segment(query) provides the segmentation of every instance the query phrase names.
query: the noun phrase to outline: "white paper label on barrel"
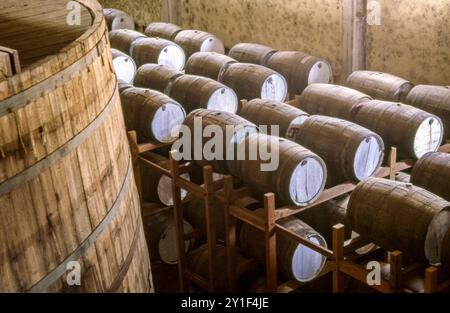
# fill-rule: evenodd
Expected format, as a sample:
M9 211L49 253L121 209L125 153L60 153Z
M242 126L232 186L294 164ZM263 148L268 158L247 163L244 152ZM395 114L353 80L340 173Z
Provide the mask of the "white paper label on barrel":
M159 108L155 114L153 118L151 128L153 134L157 140L164 143L168 142L172 142L179 136L172 136L172 134L178 134L181 125L184 121L185 117L185 113L181 106L177 104L173 103L167 103Z
M174 202L173 199L172 186L172 182L170 178L164 175L162 175L158 183L157 190L157 192L158 196L161 202L162 203L167 206L173 206ZM187 191L183 189L181 189L181 200L185 199L187 195ZM186 173L179 176L183 178L183 179L190 180L190 175Z
M319 253L303 245L299 244L296 249L292 259L292 272L294 276L298 281L303 282L307 282L315 278L320 272L323 268L325 263L325 257ZM314 244L321 246L327 246L325 242L319 238L315 236L309 236L308 240Z
M173 265L178 263L178 256L176 236L177 236L175 224L172 220L164 231L160 238L158 245L158 250L161 260L167 264ZM184 221L183 225L185 234L192 232L193 228L188 222ZM185 245L185 251L188 252L191 247L191 242L186 240Z
M162 50L158 58L158 63L159 65L163 65L176 70L183 70L186 60L185 54L183 50L177 46L173 45L169 45Z
M136 72L136 66L134 62L131 58L123 56L118 56L120 57L116 57L113 61L113 66L118 79L123 81L127 83L132 83Z
M273 74L268 77L264 83L262 87L261 94L261 99L268 100L272 100L282 102L286 99L287 93L287 83L284 77L278 74Z
M375 137L371 136L362 141L357 150L354 160L354 171L356 176L359 180L363 180L373 175L380 165L382 161L384 152L379 142Z
M221 54L225 54L225 49L223 43L217 38L213 37L209 37L203 42L201 47L200 52L215 52Z
M237 112L238 104L238 99L236 94L231 88L225 87L216 90L211 96L208 102L207 108L211 110L222 111L235 114Z
M324 168L323 170L322 164L313 158L305 158L297 167L293 173L291 177L290 184L290 196L293 202L299 205L303 205L309 202L310 200L315 198L322 189L323 182L325 178Z
M329 64L325 62L318 62L313 65L313 66L310 71L308 78L308 84L319 83L323 83L327 84L332 82L333 80L332 72L331 68Z
M429 117L421 124L417 131L414 144L414 151L417 158L419 159L427 153L437 151L442 142L443 136L443 126L440 120L436 119L438 118Z

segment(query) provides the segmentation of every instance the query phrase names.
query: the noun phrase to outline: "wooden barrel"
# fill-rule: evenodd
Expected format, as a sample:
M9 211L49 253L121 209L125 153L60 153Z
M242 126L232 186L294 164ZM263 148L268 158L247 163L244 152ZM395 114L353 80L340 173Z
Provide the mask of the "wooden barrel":
M434 115L411 106L398 103L375 100L357 105L353 108L352 117L352 121L375 132L381 136L385 143L386 147L397 147L399 151L400 156L409 158L418 159L428 152L434 152L440 147L443 137L443 127L440 118Z
M436 153L429 153L423 156L414 166L411 177L411 182L415 185L423 188L449 201L450 201L450 189L449 185L450 179L450 154L434 152Z
M444 138L450 140L450 86L436 86L420 85L413 88L406 99L406 103L423 110L436 115L441 118L444 126Z
M31 53L41 54L42 50L26 50L46 46L58 45L62 37L57 35L58 31L65 31L63 50L48 49L39 62L24 63L21 73L11 77L0 79L0 218L0 249L2 255L0 265L0 292L148 292L152 290L150 264L142 225L139 198L134 181L133 170L112 61L102 9L96 1L88 0L79 1L85 25L71 28L67 26L67 0L42 1L32 0L17 1L2 1L2 15L12 22L7 30L0 32L0 42L13 31L16 39L23 38L25 50L18 50L28 61ZM81 285L70 287L67 278L80 265ZM41 32L39 41L30 41L28 34L41 30L50 23L54 32Z
M152 203L159 203L169 207L174 205L172 189L172 182L169 177L160 174L154 170L146 166L141 166L141 180L142 196L145 201ZM144 157L151 162L159 166L168 170L170 169L170 163L169 159L155 153L148 152L143 154ZM184 200L187 196L187 191L181 188L181 200ZM190 177L189 173L185 173L180 176L188 181Z
M136 130L140 140L155 141L161 143L173 143L178 137L178 129L185 119L186 114L182 106L177 102L165 95L157 91L149 89L132 87L126 89L120 94L126 126L128 131Z
M186 74L197 75L207 77L221 82L224 73L230 64L237 63L237 61L223 54L212 52L197 52L192 55L187 61L185 70Z
M450 275L450 230L449 230L444 238L443 243L441 249L442 257L441 262L442 260L442 265L445 271Z
M355 71L347 78L346 86L360 91L378 100L381 100L397 102L404 102L406 99L408 94L413 87L412 83L402 78L390 74L370 71Z
M140 38L145 38L147 37L143 34L133 30L123 29L114 30L109 32L109 37L110 43L112 48L116 49L128 55L131 55L131 48L134 41Z
M156 37L165 39L173 41L178 33L183 29L177 25L169 23L160 22L156 22L148 25L145 31L145 34L150 37Z
M279 235L277 238L277 261L278 271L286 277L292 279L302 282L308 282L313 280L321 273L326 261L326 257L299 243L283 236ZM254 258L263 265L265 262L265 241L263 232L245 223L241 229L240 237L241 247L242 251L247 255ZM281 226L306 239L319 246L327 247L327 243L323 237L308 225L303 222L299 219L294 217L289 217L279 222ZM262 218L265 214L265 209L260 209L253 212Z
M190 135L191 151L183 151L184 160L194 160L200 166L211 165L218 174L229 174L229 159L236 157L232 149L236 152L235 147L249 135L258 131L256 125L242 118L237 115L226 112L203 109L198 109L191 112L185 119L184 124L189 130L188 134L185 134L185 129L181 129L182 136L179 141L183 143L183 136ZM210 139L210 135L205 134L204 129L212 124L220 128L221 132L216 136L223 136L220 141L220 146L214 147L216 151L210 151L215 155L210 156L203 153L206 145ZM202 151L196 152L195 147L201 139L201 143ZM199 130L202 134L198 134ZM229 151L232 151L230 156Z
M330 187L349 181L361 181L375 174L382 164L384 156L384 143L380 136L373 132L363 127L348 121L325 116L315 115L306 120L303 124L298 127L296 135L293 140L304 147L319 155L325 161L328 171L328 178L327 185Z
M411 181L411 175L404 172L398 172L397 174L396 172L395 179L396 181L406 183L410 183Z
M238 177L250 188L259 194L264 194L268 192L272 192L276 194L280 201L286 204L291 204L299 206L305 206L311 203L320 195L324 188L327 176L327 170L324 161L318 156L309 150L291 141L277 137L268 136L263 134L252 134L243 141L238 148L239 154L239 158L229 161L229 169L233 175ZM266 156L260 151L270 153L271 154Z
M267 126L266 134L274 135L290 139L294 137L298 128L309 116L306 112L284 103L269 100L255 99L243 104L238 113L241 116L259 126L262 132L262 126ZM273 134L272 131L271 126L278 126L279 130L277 134Z
M159 91L163 93L168 94L168 90L167 89L174 80L184 74L181 72L163 65L153 64L143 64L137 71L134 80L134 85L137 87L147 88Z
M181 30L176 36L174 40L177 44L181 46L185 52L188 59L192 55L197 52L214 52L224 54L225 50L224 46L221 40L215 36L206 32L197 30Z
M242 63L251 63L266 66L268 62L272 55L278 51L269 47L260 44L250 43L239 43L234 45L229 52L229 56L234 59Z
M130 88L134 87L132 83L128 83L124 81L120 80L118 80L118 88L119 94L123 92L125 90L129 88Z
M358 91L346 87L329 84L312 84L305 89L296 103L295 106L312 115L321 115L339 118L347 120L351 120L351 113L354 106L361 103L367 102L372 100L370 97Z
M223 83L233 89L234 89L240 100L246 99L247 100L258 98L283 102L287 96L287 83L284 77L278 73L272 70L260 65L245 63L236 63L234 64L230 64L224 73L222 79Z
M172 98L180 102L186 110L189 113L196 109L201 108L232 113L236 113L238 106L238 101L236 93L230 88L212 79L200 76L187 75L177 77L166 91Z
M107 8L103 10L103 11L109 31L119 29L127 29L134 30L135 28L135 24L134 20L131 16L124 12L120 10L112 8Z
M133 42L130 51L131 55L139 67L147 63L152 63L166 66L176 70L181 70L184 68L186 59L184 52L179 46L172 42L164 39L156 38L139 38Z
M421 188L415 186L384 179L370 178L358 185L351 195L348 207L348 215L353 229L364 238L373 242L388 251L399 250L408 256L420 262L428 262L433 265L440 264L440 249L444 235L450 227L450 203L435 195Z
M135 63L132 58L118 50L114 49L111 49L113 61L113 66L118 80L120 80L126 83L132 83L137 69Z
M327 84L333 82L333 72L330 64L325 60L296 51L279 51L272 55L268 60L267 67L271 68L285 77L288 83L288 87L289 93L300 95L308 85L316 83L322 83Z

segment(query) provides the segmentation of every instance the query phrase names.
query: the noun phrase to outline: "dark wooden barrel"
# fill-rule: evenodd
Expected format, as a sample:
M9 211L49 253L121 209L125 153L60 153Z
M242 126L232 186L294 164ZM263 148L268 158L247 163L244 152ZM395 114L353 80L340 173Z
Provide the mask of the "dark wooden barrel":
M219 111L234 113L238 110L238 101L236 93L230 88L212 79L200 76L190 75L183 75L176 78L167 90L168 95L182 104L188 114L189 113L196 109L202 108Z
M174 41L183 48L186 54L187 58L197 52L214 52L224 54L225 50L224 46L221 40L215 36L206 32L197 30L181 30L175 37Z
M145 31L145 34L150 37L154 37L161 38L173 41L178 33L183 29L177 25L169 23L160 22L156 22L148 25Z
M408 256L420 262L428 262L435 265L440 263L440 249L444 235L450 227L450 203L439 197L421 188L412 185L379 178L370 178L360 183L352 193L348 207L348 214L353 230L358 233L364 238L373 242L388 251L399 250Z
M134 20L131 16L124 12L120 10L112 8L107 8L102 10L105 17L108 28L108 30L125 29L135 30L135 24Z
M183 75L183 73L181 72L163 65L153 64L143 64L137 71L134 80L134 85L137 87L147 88L159 91L163 93L168 94L168 90L167 89L175 79Z
M192 55L187 61L185 70L186 74L197 75L207 77L221 82L224 73L230 64L238 62L226 55L213 52L197 52Z
M401 157L417 159L422 157L426 153L435 151L440 147L443 137L443 127L440 118L434 115L429 113L405 104L375 100L357 105L353 108L352 117L352 121L375 132L381 136L385 143L386 147L397 147Z
M112 48L116 49L128 55L130 55L131 48L134 41L140 38L145 38L147 37L143 34L133 30L123 29L118 29L109 32L109 37L110 43Z
M450 201L450 154L434 152L426 154L416 163L413 169L411 177L411 182L415 185L423 188L449 201Z
M274 135L290 139L294 137L298 128L309 116L309 114L299 109L284 103L275 101L258 99L254 99L242 105L238 113L239 115L260 127L260 131L263 131L261 126L267 126L266 134ZM279 126L279 134L273 134L272 131L271 126Z
M294 141L317 154L325 161L328 171L328 175L327 186L331 187L349 181L360 181L375 174L382 164L384 157L384 143L380 136L373 132L363 127L351 122L345 120L324 116L316 115L311 117L298 127Z
M441 258L443 269L448 273L446 274L450 275L450 230L449 230L444 238L443 243L441 249L442 256Z
M120 80L118 80L118 86L119 94L121 93L125 90L129 88L130 88L134 87L132 83L128 83L124 81Z
M131 46L130 53L138 66L139 67L147 63L152 63L166 66L177 70L181 70L184 68L186 59L183 49L173 42L164 39L156 38L139 38L133 42Z
M324 188L327 176L327 170L324 161L318 156L309 150L291 141L277 137L268 136L263 134L252 134L245 139L240 145L239 150L239 158L229 162L229 169L232 174L240 178L250 188L259 194L264 194L268 192L274 192L282 203L300 206L305 206L311 203L320 195ZM267 156L257 152L266 151L272 154ZM253 150L256 155L251 155Z
M412 83L402 78L390 74L371 71L354 71L348 78L346 82L346 86L360 91L378 100L381 100L397 102L404 102L406 99L408 94L413 87Z
M188 127L191 138L191 151L183 151L183 155L189 156L188 160L195 160L196 163L201 166L209 165L213 166L215 172L223 174L229 174L229 158L235 158L234 154L228 156L228 151L244 140L249 135L258 131L256 125L234 114L226 112L203 109L197 109L188 114L183 124ZM203 151L199 151L201 155L196 154L194 148L198 141L202 139L202 150L211 138L209 136L205 136L204 129L211 125L221 128L221 134L215 135L224 135L220 143L224 144L220 147L215 147L215 149L221 148L221 151L215 151L215 155L211 160L207 160L207 156L204 155ZM195 131L196 121L201 128L202 135L198 136ZM184 133L185 130L182 127L181 132L183 136L189 135ZM229 134L227 137L227 126L232 129L228 129ZM182 137L179 141L183 141ZM234 149L235 153L238 150Z
M176 131L183 122L186 114L182 106L171 98L157 91L144 88L138 88L134 87L125 89L120 96L122 103L123 111L127 130L136 130L140 140L144 139L161 143L170 143L175 141L178 137Z
M278 271L286 277L292 279L302 282L308 282L314 280L321 272L326 262L326 258L313 250L283 236L277 235L277 261ZM265 262L265 241L263 232L245 223L241 229L240 238L241 248L246 256L253 257L263 265ZM325 239L316 231L296 217L290 217L279 221L280 225L299 235L315 244L319 245L323 247L328 247ZM265 213L265 209L260 209L253 212L262 218Z
M296 102L295 106L313 115L321 115L339 118L347 120L351 120L351 113L354 106L361 103L371 101L372 98L358 91L346 87L329 84L312 84L307 87Z
M233 89L234 89L240 100L244 99L249 100L257 98L272 100L282 102L287 98L287 83L284 77L278 73L272 70L260 65L245 63L236 63L234 64L230 64L224 73L222 79L223 83Z
M136 65L132 58L118 50L114 49L111 49L112 56L113 60L113 66L118 80L120 80L126 83L132 83L137 69Z
M250 43L238 43L231 48L228 55L232 58L242 63L251 63L266 66L268 62L272 55L278 51L269 47L260 44Z
M271 68L285 77L288 83L288 87L289 93L300 95L308 85L316 83L323 83L327 84L333 82L333 72L330 64L325 60L296 51L279 51L272 55L268 60L267 67Z
M420 85L413 88L408 95L406 102L407 103L413 106L433 114L441 118L444 126L444 138L450 140L450 86L438 86Z

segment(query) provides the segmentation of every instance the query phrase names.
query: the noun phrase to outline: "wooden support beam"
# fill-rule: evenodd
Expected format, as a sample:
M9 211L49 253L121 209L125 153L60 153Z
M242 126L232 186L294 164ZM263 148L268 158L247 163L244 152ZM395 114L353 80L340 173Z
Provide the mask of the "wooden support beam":
M275 196L272 192L264 196L264 204L266 216L265 217L266 222L265 237L266 259L266 266L267 292L276 292L278 284L277 277L277 247L276 243L275 220Z
M342 293L344 288L343 283L343 276L341 272L340 265L341 262L344 261L344 253L345 231L345 226L341 224L333 226L333 232L332 236L333 252L335 263L334 261L333 274L333 293Z

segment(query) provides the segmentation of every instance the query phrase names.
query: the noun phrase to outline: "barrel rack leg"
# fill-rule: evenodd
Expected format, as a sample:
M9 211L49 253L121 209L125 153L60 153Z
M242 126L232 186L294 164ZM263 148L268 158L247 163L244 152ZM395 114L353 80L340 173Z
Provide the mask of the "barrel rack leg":
M393 292L400 292L402 289L402 252L398 251L394 251L389 254L390 272L390 277L389 281Z
M343 276L340 269L340 262L344 260L344 249L345 229L345 225L339 224L333 227L332 241L333 245L333 253L335 261L333 268L333 293L341 293L344 291Z
M212 204L214 191L213 188L213 169L210 165L203 168L204 187L205 191L204 204L206 218L207 236L208 254L209 290L211 293L215 292L215 284L216 252L216 232L215 228L213 208Z
M390 168L389 179L391 180L395 180L396 178L396 172L397 154L397 149L396 147L392 147L390 152L389 163L389 170Z
M266 229L265 234L266 260L267 284L267 292L276 292L278 287L277 274L277 259L276 242L275 219L275 196L272 192L264 196L264 204L266 216L265 217L265 225Z
M435 267L428 267L425 272L424 291L426 293L434 293L438 292L438 272L439 270Z
M235 265L236 263L236 223L237 219L231 215L230 210L230 199L232 195L233 185L233 180L232 176L226 176L224 179L224 195L225 201L224 205L225 209L225 214L224 218L225 224L225 228L227 259L227 268L228 288L230 292L237 292L236 269Z

